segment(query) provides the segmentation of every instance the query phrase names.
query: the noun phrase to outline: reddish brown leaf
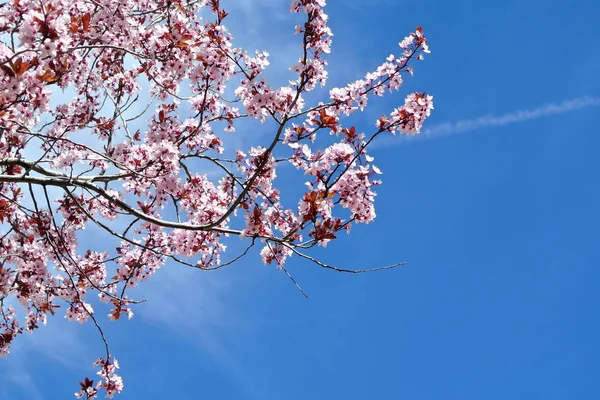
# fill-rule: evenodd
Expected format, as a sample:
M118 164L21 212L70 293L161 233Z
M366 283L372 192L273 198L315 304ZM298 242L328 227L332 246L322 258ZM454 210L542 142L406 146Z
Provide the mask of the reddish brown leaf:
M15 77L16 76L13 70L7 65L3 64L4 65L0 65L0 69L5 72L8 76L13 77Z
M83 27L83 31L85 32L89 32L89 31L91 16L89 13L86 13L82 18Z
M93 385L94 381L89 379L88 377L85 377L84 381L79 383L83 391L94 386Z
M354 140L354 139L356 136L355 132L357 131L353 125L350 129L343 128L342 130L342 134L350 141Z
M39 80L46 83L51 84L56 82L60 79L52 69L48 68L44 68L44 74L38 77Z

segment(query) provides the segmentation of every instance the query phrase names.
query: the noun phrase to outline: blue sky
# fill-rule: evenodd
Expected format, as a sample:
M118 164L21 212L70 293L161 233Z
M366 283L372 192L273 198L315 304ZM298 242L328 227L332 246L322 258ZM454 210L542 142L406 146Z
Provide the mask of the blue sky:
M552 1L336 1L327 7L334 38L330 73L332 86L361 77L391 52L398 52L397 42L421 24L433 51L416 69L399 96L376 102L358 123L358 129L370 129L376 117L398 105L410 89L434 94L435 110L427 124L432 134L420 140L388 140L373 153L384 174L376 202L378 217L373 224L355 227L351 235L331 244L318 256L338 266L364 268L406 260L409 265L392 271L358 275L333 274L292 258L287 267L309 295L305 300L285 275L252 256L227 269L203 274L172 264L164 268L138 292L150 301L137 307L133 321L103 322L113 352L119 359L126 389L118 399L338 399L590 399L600 398L599 294L600 162L598 158L600 107L594 99L600 98L600 34L596 25L600 6L590 0L571 3ZM44 329L20 339L8 359L0 361L0 400L69 398L82 376L95 374L90 364L102 349L93 328L53 318ZM232 27L243 44L271 52L273 68L296 61L297 42L284 0L229 1ZM500 125L485 121L523 110L543 110L547 104L557 105L557 111ZM482 119L477 129L438 135L440 125ZM272 79L285 81L285 75L273 70Z

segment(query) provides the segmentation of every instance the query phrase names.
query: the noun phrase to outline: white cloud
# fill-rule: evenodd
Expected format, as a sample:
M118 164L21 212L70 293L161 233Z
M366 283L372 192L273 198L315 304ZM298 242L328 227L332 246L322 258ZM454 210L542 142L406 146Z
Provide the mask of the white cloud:
M136 299L144 298L148 302L134 308L135 318L160 328L167 332L175 334L183 341L193 344L189 351L188 358L200 357L203 353L208 354L217 365L237 382L244 390L248 398L265 398L262 385L252 379L253 371L235 351L230 340L231 334L240 330L245 332L251 322L237 312L233 304L236 290L231 274L224 270L209 272L176 265L171 262L163 267L153 276L136 290Z
M43 397L32 375L26 372L26 368L21 363L11 362L2 372L2 377L6 385L15 385L20 389L20 393L27 396L26 399L35 400L42 400ZM0 392L3 398L9 398L4 386L2 392Z
M270 30L273 26L273 22L280 22L290 18L290 0L235 0L233 1L227 0L222 2L222 7L230 13L230 17L243 24L245 36L248 34L262 36L265 30ZM290 29L294 29L291 25Z
M519 110L498 116L492 115L487 115L472 119L436 124L424 129L419 135L411 136L403 136L400 138L386 138L375 143L374 149L395 144L403 144L417 140L426 140L490 127L511 125L527 121L569 112L590 107L600 106L600 98L587 96L566 100L558 104L547 104L531 109Z
M49 317L46 326L42 325L32 333L25 333L17 338L11 348L10 358L17 358L25 361L30 357L44 356L68 368L76 369L85 366L90 366L94 359L89 347L99 346L101 342L99 337L95 338L98 342L91 345L85 342L82 336L82 329L89 329L75 322L67 321L59 309L55 317Z

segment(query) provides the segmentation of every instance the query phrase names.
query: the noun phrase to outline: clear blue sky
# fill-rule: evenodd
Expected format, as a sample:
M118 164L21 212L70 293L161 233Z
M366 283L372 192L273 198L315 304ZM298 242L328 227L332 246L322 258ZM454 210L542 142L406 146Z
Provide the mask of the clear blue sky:
M424 140L388 142L373 153L384 174L377 201L378 220L368 226L356 226L351 235L329 245L320 257L339 266L363 268L407 260L407 267L374 274L344 275L322 270L293 258L287 266L309 295L305 300L284 274L252 257L226 270L202 274L172 264L164 268L139 293L150 301L138 307L133 321L103 322L113 351L120 360L125 387L120 400L155 399L406 399L415 400L600 399L600 268L600 156L600 106L589 106L568 112ZM436 109L428 123L434 125L535 108L585 96L600 97L600 5L593 1L384 1L332 0L327 8L335 36L330 71L332 85L358 78L392 52L407 32L422 24L433 53L416 65L415 78L407 78L406 90L425 90L434 95ZM98 338L91 326L81 326L53 318L46 328L20 340L7 360L0 360L0 400L66 399L77 390L76 380L95 374L90 362L101 352ZM295 60L297 37L291 36L287 0L245 0L230 8L234 31L246 43L272 52L274 67ZM401 96L377 103L358 125L369 130L375 117L401 103ZM260 4L258 12L245 4Z

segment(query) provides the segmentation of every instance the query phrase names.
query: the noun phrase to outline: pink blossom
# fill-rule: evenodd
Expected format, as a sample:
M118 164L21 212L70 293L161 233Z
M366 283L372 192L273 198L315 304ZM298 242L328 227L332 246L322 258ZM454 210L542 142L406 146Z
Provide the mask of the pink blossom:
M413 63L430 51L420 27L400 42L399 54L390 55L360 78L339 87L321 91L329 79L328 62L333 36L323 0L292 0L290 10L304 20L294 28L299 46L288 84L276 87L268 77L269 52L239 49L226 26L228 14L216 0L191 2L142 0L65 1L6 1L0 8L0 39L0 66L0 285L0 356L7 355L14 340L25 331L34 332L55 315L103 329L105 321L132 317L137 303L135 290L168 262L199 269L218 269L243 257L259 244L262 262L283 268L290 257L325 266L310 255L314 246L325 246L356 223L370 223L375 217L375 190L381 173L369 151L369 144L388 132L418 133L433 109L433 97L424 93L410 93L398 107L378 119L375 128L357 129L347 117L370 106L373 96L386 96L401 89L407 72L413 74ZM105 354L95 362L100 380L84 379L76 396L91 399L103 392L109 398L124 390L118 364L107 345ZM245 249L235 254L228 242L244 239Z

